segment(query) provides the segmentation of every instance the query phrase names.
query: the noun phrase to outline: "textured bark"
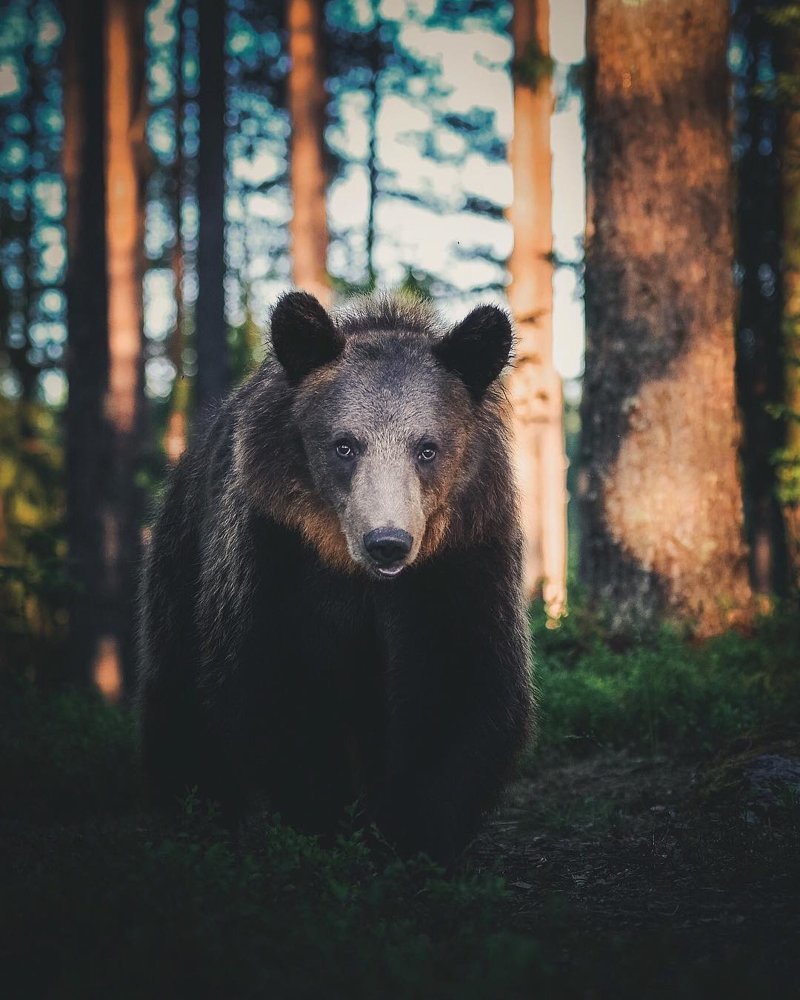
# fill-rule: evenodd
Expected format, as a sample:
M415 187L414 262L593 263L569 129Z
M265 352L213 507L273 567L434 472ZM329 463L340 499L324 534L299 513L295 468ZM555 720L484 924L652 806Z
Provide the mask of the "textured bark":
M199 21L198 36L200 69L198 98L199 112L199 140L197 170L197 195L199 210L197 265L198 292L195 324L197 360L197 375L195 381L195 412L200 416L224 395L228 388L229 368L224 302L225 256L224 200L225 182L225 64L226 4L220 0L198 0Z
M67 192L68 272L67 276L68 332L67 370L69 393L66 414L66 487L68 567L72 588L70 606L70 671L74 680L89 684L100 638L104 586L102 518L106 449L103 408L108 372L108 320L106 284L104 79L103 0L70 0L64 5L65 31L64 54L64 115L65 123L63 161Z
M593 0L588 11L587 167L588 191L586 267L587 353L582 415L582 576L592 598L606 605L618 625L640 624L663 614L691 625L699 635L712 634L749 615L751 607L737 467L738 428L735 410L732 265L731 174L726 59L729 19L728 0L647 0L634 4L616 0Z
M790 579L793 588L800 592L800 93L794 93L785 113L783 132L782 165L783 233L783 282L784 304L783 327L785 378L786 436L778 472L779 495L782 507L787 543ZM781 70L800 84L800 38L795 30L790 33L783 50Z
M324 305L330 304L330 289L327 268L328 235L326 198L327 181L324 158L324 132L326 99L322 67L321 22L323 6L313 0L289 0L287 14L291 65L288 84L289 106L291 123L290 178L293 200L293 215L290 227L293 261L293 279L296 286L317 296Z
M562 420L563 408L561 381L553 366L552 207L550 124L553 101L548 61L549 43L549 0L515 0L513 28L517 67L514 94L514 137L510 148L514 185L514 199L508 215L514 231L514 247L509 264L511 282L508 295L518 334L516 362L511 384L514 419L515 463L521 496L521 510L525 542L524 585L528 599L542 593L548 613L555 618L563 611L566 595L566 463ZM523 61L541 70L532 77L518 68Z
M133 668L133 619L139 551L139 527L142 499L136 483L143 412L143 328L142 293L144 210L144 128L143 87L144 61L144 1L138 0L107 0L105 34L106 82L106 233L108 284L109 377L104 406L110 442L110 461L106 479L106 502L104 514L105 604L105 634L95 672L96 683L109 698L118 697Z

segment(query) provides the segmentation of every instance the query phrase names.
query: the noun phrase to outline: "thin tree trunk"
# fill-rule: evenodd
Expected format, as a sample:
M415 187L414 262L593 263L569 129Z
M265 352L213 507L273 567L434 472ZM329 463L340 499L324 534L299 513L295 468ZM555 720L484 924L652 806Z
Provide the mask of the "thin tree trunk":
M37 132L36 118L41 94L41 71L34 60L36 24L32 10L28 15L26 28L30 39L24 50L25 61L29 71L22 111L28 123L27 144L27 160L23 175L25 198L24 236L22 241L20 267L22 281L19 297L19 304L23 326L24 340L21 346L12 350L12 355L16 355L16 368L20 382L20 395L18 403L20 449L23 456L36 449L35 394L39 370L31 361L31 327L35 317L35 232L37 223L34 190L36 175L35 161Z
M67 191L67 229L69 250L67 284L68 332L67 369L69 392L66 414L66 487L68 566L72 588L70 604L70 669L73 680L89 684L99 648L104 585L102 514L106 458L103 407L108 375L108 326L105 219L104 120L104 0L69 0L65 3L64 82L64 110L65 126L63 160Z
M164 437L164 446L168 462L172 465L176 464L185 450L187 443L188 381L185 377L183 364L185 315L183 289L185 269L182 218L184 191L184 131L185 97L183 71L185 52L185 38L183 20L184 2L178 2L175 17L177 33L175 80L175 155L173 166L173 222L175 230L175 239L172 255L172 267L175 293L175 324L170 343L170 355L175 371L170 403L170 410Z
M587 164L588 190L586 269L587 350L582 415L582 577L592 597L607 607L618 625L639 624L664 613L691 625L699 635L711 635L750 615L751 607L737 467L738 428L735 405L732 270L731 169L726 55L729 23L728 0L661 0L632 4L619 0L592 0L588 12Z
M291 127L290 174L294 210L290 227L293 261L293 279L296 286L315 294L325 305L330 303L330 289L327 268L328 234L326 200L327 180L324 161L324 129L326 100L322 67L321 24L323 5L312 0L288 0L287 18L291 64L288 86Z
M225 257L224 195L225 191L225 58L226 3L221 0L198 0L199 92L199 139L197 177L197 194L199 213L197 264L198 293L195 316L197 375L195 381L195 413L200 416L223 397L228 388L229 368L224 301Z
M781 338L782 297L779 286L781 213L780 148L775 141L782 111L760 85L765 63L773 57L778 31L769 23L769 13L762 0L740 0L734 5L735 17L733 28L744 40L738 83L741 96L736 108L739 154L736 164L736 259L741 278L738 297L736 379L742 427L740 455L744 503L745 534L749 546L751 579L762 607L768 608L772 595L785 589L786 557L783 521L778 495L775 456L783 441L783 424L774 412L783 397L783 368Z
M106 628L95 680L107 698L117 698L132 669L134 607L139 550L140 492L136 484L142 415L143 385L143 329L142 296L144 200L143 154L144 136L143 82L144 68L144 0L107 0L105 34L106 76L106 227L108 286L109 377L105 401L111 451L104 522L104 542L106 569Z
M514 135L510 151L515 193L509 216L514 231L514 247L509 264L511 279L508 296L518 333L516 360L511 386L514 419L515 461L521 496L521 508L524 536L524 589L529 600L542 593L548 614L555 619L563 612L566 598L566 465L563 430L563 403L561 381L553 365L552 206L550 123L553 106L549 52L549 0L515 0L512 29L515 47L514 102Z
M778 471L779 493L786 531L790 578L794 591L800 591L800 93L793 93L785 115L782 157L783 232L784 351L785 377L786 438ZM800 38L795 30L786 41L781 69L800 85Z
M367 283L369 290L374 289L376 281L375 250L376 224L375 220L378 186L377 141L377 123L380 107L380 96L379 91L382 56L380 33L380 16L377 3L373 0L371 7L373 22L370 34L369 46L370 78L370 101L368 113L368 140L367 163L369 192L368 197L368 210L366 232Z

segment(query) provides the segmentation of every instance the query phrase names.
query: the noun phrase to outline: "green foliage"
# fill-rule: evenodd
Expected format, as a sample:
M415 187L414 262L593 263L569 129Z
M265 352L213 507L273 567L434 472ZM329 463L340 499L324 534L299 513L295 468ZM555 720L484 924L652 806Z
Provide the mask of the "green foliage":
M265 337L263 329L257 323L249 304L250 300L249 290L246 289L243 296L245 305L243 322L237 326L230 328L228 332L228 349L231 372L231 385L235 386L245 379L263 359L265 352Z
M632 640L607 636L600 619L579 606L564 619L558 629L547 629L542 610L534 610L535 674L540 703L538 748L585 749L597 745L690 753L711 751L726 741L764 725L796 719L800 713L800 618L793 607L760 622L753 635L746 636L733 632L701 644L694 644L667 628Z
M50 650L63 638L68 592L65 565L66 545L64 535L63 456L56 411L43 405L10 400L0 396L0 656L4 653L11 660L28 664L32 661L31 644L36 644Z
M536 41L531 40L520 55L513 60L512 73L516 83L536 91L542 82L551 77L556 63L549 54L542 51Z

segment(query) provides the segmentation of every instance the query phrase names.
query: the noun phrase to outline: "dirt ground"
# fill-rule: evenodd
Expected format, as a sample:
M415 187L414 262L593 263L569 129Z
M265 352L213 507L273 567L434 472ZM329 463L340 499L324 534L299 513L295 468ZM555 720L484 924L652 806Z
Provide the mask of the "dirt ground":
M759 996L768 988L773 997L800 997L800 842L795 799L785 808L755 814L735 796L708 803L708 762L675 762L664 756L641 757L622 752L600 751L583 760L542 760L512 788L509 801L475 849L477 866L502 873L515 896L517 924L549 944L564 975L564 993L585 996Z

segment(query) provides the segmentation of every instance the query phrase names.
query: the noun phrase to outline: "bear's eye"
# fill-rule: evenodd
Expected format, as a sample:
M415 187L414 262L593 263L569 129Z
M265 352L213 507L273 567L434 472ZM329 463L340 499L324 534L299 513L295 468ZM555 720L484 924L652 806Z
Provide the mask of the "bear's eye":
M423 445L418 454L418 459L422 462L428 463L433 461L437 454L435 446L430 444Z
M352 445L346 440L341 440L335 443L335 451L338 457L347 460L355 457L355 451Z

